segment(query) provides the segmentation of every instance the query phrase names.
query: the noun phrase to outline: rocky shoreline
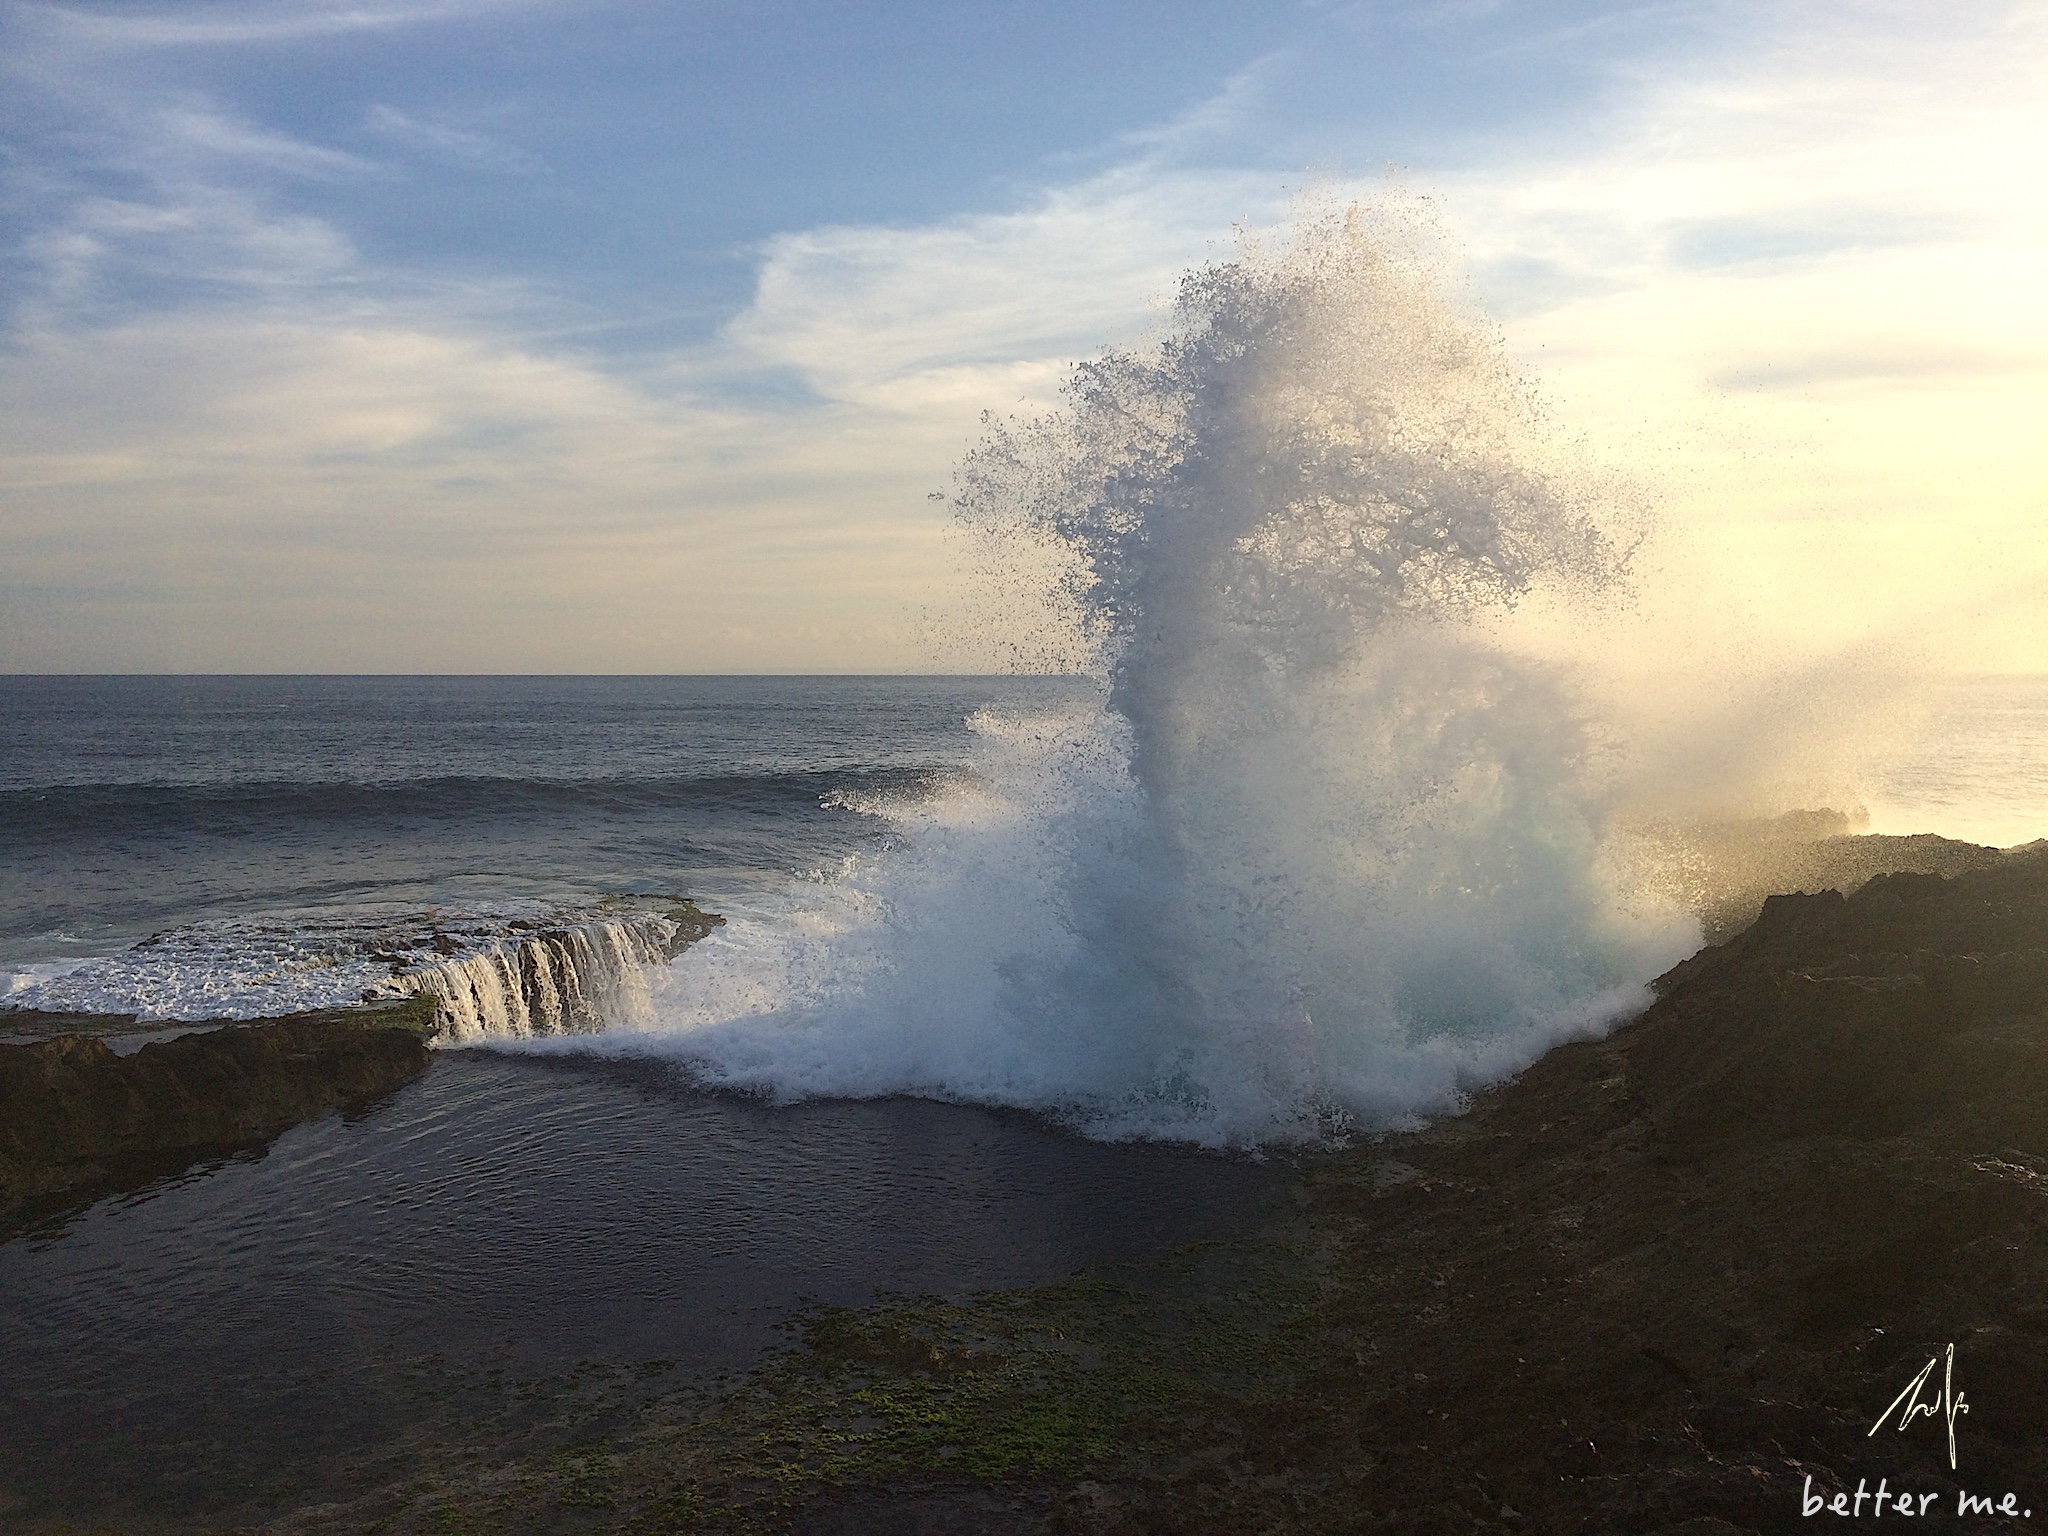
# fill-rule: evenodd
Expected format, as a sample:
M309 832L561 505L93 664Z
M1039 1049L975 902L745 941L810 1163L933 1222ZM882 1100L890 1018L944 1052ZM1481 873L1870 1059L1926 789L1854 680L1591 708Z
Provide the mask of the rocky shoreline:
M333 1010L191 1030L120 1055L108 1041L134 1032L133 1020L13 1017L16 1032L62 1027L68 1032L0 1047L0 1240L22 1225L183 1170L201 1161L265 1146L292 1125L332 1113L362 1110L424 1072L430 1058L425 1038L435 1025L431 997L382 1008Z
M0 1241L25 1225L171 1175L209 1159L262 1148L291 1126L332 1113L362 1111L426 1070L429 1042L478 1037L478 1011L512 1015L513 1033L549 1032L601 1029L605 989L629 965L665 961L725 923L686 897L643 898L659 924L645 931L600 917L579 927L516 923L508 940L469 955L445 935L436 935L438 964L393 954L395 1000L253 1020L149 1021L130 1014L57 1013L26 1009L0 1010Z

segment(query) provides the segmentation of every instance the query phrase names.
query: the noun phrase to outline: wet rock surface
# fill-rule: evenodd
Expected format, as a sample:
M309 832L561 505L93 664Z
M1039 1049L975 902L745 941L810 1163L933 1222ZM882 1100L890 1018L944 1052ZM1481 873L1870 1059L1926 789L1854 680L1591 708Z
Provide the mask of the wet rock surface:
M1885 874L1854 893L1774 897L1747 932L1676 967L1645 1017L1604 1041L1561 1048L1462 1118L1330 1160L1308 1177L1303 1232L1332 1291L1307 1327L1317 1343L1268 1414L1243 1420L1242 1465L1290 1469L1300 1513L1267 1528L1633 1530L1785 1530L1803 1522L1809 1494L1911 1491L1957 1522L1958 1495L2017 1492L2019 1506L2048 1516L2048 857L2034 853L1954 876ZM1957 1465L1949 1465L1946 1413L1870 1432L1896 1396L1955 1345ZM1090 1528L1135 1529L1174 1492L1134 1483L1123 1513ZM1193 1494L1220 1530L1253 1507L1228 1489ZM1919 1401L1940 1402L1944 1371L1938 1367Z
M1676 967L1644 1017L1604 1041L1565 1046L1455 1120L1320 1159L1304 1173L1298 1221L1274 1237L1290 1255L1252 1273L1212 1260L1207 1279L1150 1286L1156 1308L1193 1295L1180 1346L1152 1351L1172 1388L1111 1410L1124 1448L1058 1489L1049 1512L1016 1502L1017 1528L1070 1531L1491 1531L1774 1532L1837 1517L1874 1519L1877 1488L1956 1529L2009 1530L2048 1513L2048 857L2035 852L1954 876L1885 874L1855 892L1772 898L1747 932ZM815 1529L894 1529L871 1493L821 1504ZM1228 1375L1203 1362L1226 1337L1254 1338L1267 1370ZM1896 1403L1931 1359L1942 1361L1926 1378L1910 1423ZM2012 1492L2012 1515L1987 1516Z
M191 1030L119 1055L105 1037L121 1038L119 1027L92 1034L70 1033L0 1047L0 1238L25 1222L169 1175L210 1157L262 1146L301 1121L367 1106L423 1072L430 1058L420 1027L431 1019L416 1003L378 1010L340 1010Z

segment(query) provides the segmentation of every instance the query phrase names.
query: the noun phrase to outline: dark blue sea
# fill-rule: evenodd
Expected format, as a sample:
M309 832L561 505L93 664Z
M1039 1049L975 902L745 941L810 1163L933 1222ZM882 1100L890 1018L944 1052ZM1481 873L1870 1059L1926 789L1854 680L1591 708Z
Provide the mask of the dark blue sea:
M967 763L969 715L986 706L1030 708L1086 693L1074 680L907 678L655 678L9 677L0 682L0 1003L197 1018L357 1001L360 976L306 972L281 985L272 949L295 932L327 936L431 911L450 920L580 909L606 897L642 893L690 895L714 906L780 889L792 878L828 872L888 834L882 818L852 807L881 795L914 795ZM136 942L167 933L195 938L154 969L120 960Z

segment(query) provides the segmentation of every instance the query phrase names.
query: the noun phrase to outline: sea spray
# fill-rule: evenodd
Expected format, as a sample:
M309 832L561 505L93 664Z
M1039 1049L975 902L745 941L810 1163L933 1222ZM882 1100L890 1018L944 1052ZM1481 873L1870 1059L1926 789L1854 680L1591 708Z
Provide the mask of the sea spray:
M609 1046L675 1052L706 1082L780 1095L914 1093L1036 1107L1097 1135L1152 1135L1231 1145L1296 1140L1444 1109L1568 1035L1597 1030L1645 1000L1640 984L1697 939L1690 923L1623 889L1611 856L1596 738L1565 677L1489 639L1487 621L1535 589L1591 601L1624 573L1628 522L1566 467L1535 400L1491 338L1448 303L1431 268L1353 209L1187 277L1160 343L1079 365L1056 413L991 429L958 472L957 515L993 545L1063 553L1055 597L1085 630L1104 689L1099 705L1062 717L977 719L976 775L927 800L893 806L902 845L887 857L856 862L790 908L740 922L671 979L657 1030Z

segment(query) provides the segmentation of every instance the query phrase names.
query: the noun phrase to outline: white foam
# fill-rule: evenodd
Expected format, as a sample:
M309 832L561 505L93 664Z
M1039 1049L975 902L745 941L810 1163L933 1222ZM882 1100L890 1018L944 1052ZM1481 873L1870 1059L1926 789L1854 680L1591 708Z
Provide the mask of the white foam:
M1557 1040L1597 1031L1648 1000L1635 981L1683 952L1694 934L1610 910L1578 847L1565 847L1540 887L1513 894L1442 886L1459 845L1448 822L1474 810L1470 785L1450 788L1435 839L1389 857L1359 820L1349 832L1307 814L1293 829L1252 817L1198 862L1169 845L1128 765L1128 728L1113 713L1054 720L977 719L977 783L896 809L899 845L773 905L738 911L661 977L649 1020L574 1043L573 1048L674 1057L707 1084L784 1098L908 1094L1040 1109L1095 1135L1163 1137L1217 1145L1297 1140L1455 1107L1464 1091L1517 1070ZM1503 840L1510 861L1545 856L1557 823L1527 809L1518 839ZM1341 780L1311 803L1327 813L1348 798ZM1500 835L1499 822L1484 808L1472 836Z
M33 1006L29 999L41 994L42 989L94 963L93 957L75 957L56 960L24 963L0 974L0 1005L11 1007Z
M652 1017L648 969L671 956L679 924L658 914L644 913L628 918L600 918L533 935L512 936L467 953L424 963L391 979L371 995L423 993L434 997L441 1040L452 1045L525 1039L601 1030L615 1024L630 1025Z
M165 1021L256 1017L358 1003L367 989L389 978L389 968L316 929L298 932L277 924L202 924L170 932L123 952L26 968L24 985L10 990L5 1001L11 1007L132 1015Z

